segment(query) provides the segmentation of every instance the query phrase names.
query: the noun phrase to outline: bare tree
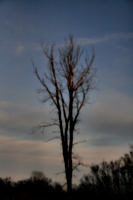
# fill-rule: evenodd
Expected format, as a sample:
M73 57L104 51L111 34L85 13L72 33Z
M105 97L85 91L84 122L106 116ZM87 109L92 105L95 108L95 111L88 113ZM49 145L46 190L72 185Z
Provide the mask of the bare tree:
M41 171L32 171L31 176L32 180L43 180L45 176L43 172Z
M36 76L39 80L43 88L38 90L39 93L44 93L44 97L42 101L44 103L47 101L51 100L52 104L55 108L57 112L57 116L58 118L51 123L47 123L39 126L35 128L37 129L44 128L49 126L56 125L59 127L60 134L59 136L61 140L62 148L62 152L64 163L67 186L68 196L70 197L71 192L72 188L72 182L73 172L78 166L82 164L78 158L73 152L73 146L78 143L74 143L74 133L76 130L76 126L79 120L80 112L82 108L88 101L88 92L95 88L94 78L96 73L96 69L92 66L95 56L94 50L92 48L92 54L90 58L88 54L83 50L79 44L78 46L73 39L73 35L69 35L69 39L65 39L64 47L61 47L58 51L58 60L56 60L54 48L55 44L53 44L49 50L48 46L44 47L42 43L42 48L45 55L48 60L48 68L49 70L47 74L45 72L43 77L40 76L38 71L36 67L32 61L32 63L34 68L34 72ZM84 66L79 62L84 55ZM72 159L77 158L77 163L74 163Z

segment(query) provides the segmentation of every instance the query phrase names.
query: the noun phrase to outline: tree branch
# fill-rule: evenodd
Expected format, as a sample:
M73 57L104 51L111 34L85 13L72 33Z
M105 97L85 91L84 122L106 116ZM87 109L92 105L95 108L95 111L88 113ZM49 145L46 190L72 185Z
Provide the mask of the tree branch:
M73 143L73 146L78 144L85 143L87 141L86 140L82 141Z
M55 137L54 137L46 141L44 141L45 143L58 138L61 138L57 136Z
M59 124L57 123L48 123L45 125L38 125L33 128L32 129L32 133L33 133L41 129L42 129L52 126L59 126Z

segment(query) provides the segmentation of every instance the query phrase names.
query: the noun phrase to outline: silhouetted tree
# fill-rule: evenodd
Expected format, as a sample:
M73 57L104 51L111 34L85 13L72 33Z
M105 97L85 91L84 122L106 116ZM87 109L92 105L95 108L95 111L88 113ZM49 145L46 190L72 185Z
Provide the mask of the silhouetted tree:
M88 95L87 95L89 91L95 88L94 79L96 73L96 69L92 67L95 55L94 50L92 50L92 54L90 58L87 53L85 55L83 49L78 45L76 43L73 39L72 35L69 35L69 40L65 39L64 47L60 48L58 52L59 53L58 60L56 60L54 52L54 43L49 50L48 46L44 47L42 43L42 48L45 55L48 60L48 66L49 72L46 74L45 72L43 77L40 76L36 67L32 61L33 66L34 68L34 72L43 87L44 88L37 91L40 93L44 93L44 97L42 100L43 104L47 101L51 101L55 108L57 112L58 119L55 120L51 123L46 123L38 126L34 129L36 130L54 125L58 126L60 131L60 136L62 147L62 151L64 162L65 172L67 184L67 188L69 196L70 196L72 188L72 180L73 170L78 168L77 167L82 164L79 159L79 157L74 156L73 148L76 143L74 145L74 131L76 131L76 126L79 120L79 115L82 108L88 100ZM84 55L84 64L79 63L80 59ZM77 158L77 162L74 165L73 158Z

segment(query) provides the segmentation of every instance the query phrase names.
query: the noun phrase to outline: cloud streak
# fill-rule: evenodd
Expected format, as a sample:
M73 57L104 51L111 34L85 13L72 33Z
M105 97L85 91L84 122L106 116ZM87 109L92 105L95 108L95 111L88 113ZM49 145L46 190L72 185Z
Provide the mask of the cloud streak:
M123 34L119 33L121 34L113 34L105 35L104 37L98 38L91 38L93 39L85 38L80 38L76 40L78 45L79 44L82 46L92 44L96 44L109 41L112 40L124 40L133 39L133 33L131 32L132 33Z
M61 165L62 157L58 155L62 154L61 153L60 151L59 144L56 142L45 143L42 141L29 141L14 139L11 137L0 136L0 155L1 171L4 177L10 176L14 179L15 178L16 180L24 178L28 178L33 170L38 170L43 171L46 176L51 177L51 178L55 176L55 173L62 171L63 166ZM50 150L53 149L53 151Z
M53 136L52 133L52 128L48 129L46 129L45 128L44 133L47 133L43 135L37 134L31 135L32 129L34 127L41 124L44 120L44 122L49 122L50 118L49 107L45 107L43 110L40 108L30 107L27 105L20 104L8 102L0 102L0 125L1 129L0 131L0 135L3 135L3 132L8 134L6 135L10 136L13 135L19 138L22 137L29 137L29 139L33 139L33 140L38 138L39 139L44 140L44 135L46 140L51 138Z

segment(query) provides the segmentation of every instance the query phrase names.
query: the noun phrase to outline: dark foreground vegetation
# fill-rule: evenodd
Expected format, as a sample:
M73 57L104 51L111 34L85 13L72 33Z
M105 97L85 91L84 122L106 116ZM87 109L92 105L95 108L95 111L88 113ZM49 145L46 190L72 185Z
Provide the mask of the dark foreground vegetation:
M133 199L133 151L130 151L130 153L126 154L116 161L112 161L108 163L104 161L98 165L91 165L89 169L90 173L84 176L80 181L79 185L73 186L72 197L71 199L87 199L118 200L129 200ZM41 172L34 171L29 179L24 180L16 182L13 182L11 178L0 178L0 199L5 200L51 200L56 199L58 200L63 199L67 199L65 190L63 188L59 183L54 183Z

